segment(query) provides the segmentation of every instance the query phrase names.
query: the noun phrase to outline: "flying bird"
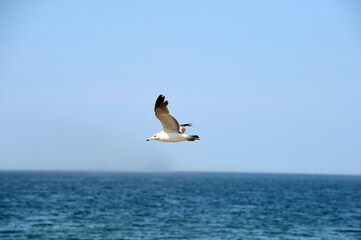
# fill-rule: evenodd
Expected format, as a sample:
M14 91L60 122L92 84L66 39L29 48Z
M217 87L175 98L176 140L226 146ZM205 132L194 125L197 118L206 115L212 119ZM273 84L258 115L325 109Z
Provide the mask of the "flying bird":
M168 101L169 100L165 101L165 96L159 95L155 103L155 109L154 107L155 114L162 124L164 130L155 134L146 141L155 140L166 142L170 142L191 141L200 140L198 135L190 135L184 134L187 127L192 125L190 123L186 124L179 125L178 121L171 115L168 106Z

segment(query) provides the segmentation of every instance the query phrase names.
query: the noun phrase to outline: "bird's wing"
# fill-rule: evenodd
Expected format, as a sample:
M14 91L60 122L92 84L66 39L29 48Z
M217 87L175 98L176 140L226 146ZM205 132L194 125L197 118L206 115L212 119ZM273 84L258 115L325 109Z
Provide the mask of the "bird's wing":
M169 132L180 133L180 128L179 124L175 118L170 114L168 107L168 101L164 101L165 99L164 95L159 95L155 103L155 107L154 109L156 117L159 119L163 126L163 131L165 132Z
M181 124L180 127L180 133L184 134L185 133L188 126L192 126L192 124L190 123L186 124Z

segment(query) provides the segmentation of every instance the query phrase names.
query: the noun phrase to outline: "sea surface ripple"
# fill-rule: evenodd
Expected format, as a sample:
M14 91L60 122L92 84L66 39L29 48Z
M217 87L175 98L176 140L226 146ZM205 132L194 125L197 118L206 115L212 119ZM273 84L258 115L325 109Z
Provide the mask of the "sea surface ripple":
M311 175L226 173L122 173L68 172L34 172L0 171L0 240L48 239L232 239L361 239L361 176Z

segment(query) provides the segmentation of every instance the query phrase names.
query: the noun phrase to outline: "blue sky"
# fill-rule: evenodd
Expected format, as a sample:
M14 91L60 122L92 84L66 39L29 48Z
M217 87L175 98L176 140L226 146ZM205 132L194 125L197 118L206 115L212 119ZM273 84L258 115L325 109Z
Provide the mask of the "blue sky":
M361 4L357 1L108 1L1 1L0 9L0 169L83 170L122 171L220 171L361 174L361 15ZM202 140L195 142L166 143L144 140L162 129L153 112L154 102L159 94L164 94L169 101L172 114L182 123L192 122L194 126L188 130L190 134L198 134Z

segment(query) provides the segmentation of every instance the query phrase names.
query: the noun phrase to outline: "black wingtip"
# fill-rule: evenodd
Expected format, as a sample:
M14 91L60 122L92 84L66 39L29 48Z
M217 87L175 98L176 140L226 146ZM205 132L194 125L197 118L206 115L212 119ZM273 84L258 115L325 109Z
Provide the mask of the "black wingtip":
M161 94L160 94L157 99L156 102L163 102L164 96Z
M157 99L155 103L155 108L162 106L164 104L165 96L161 94L160 94Z
M190 135L188 139L187 140L187 141L191 141L200 140L199 136L197 135Z

